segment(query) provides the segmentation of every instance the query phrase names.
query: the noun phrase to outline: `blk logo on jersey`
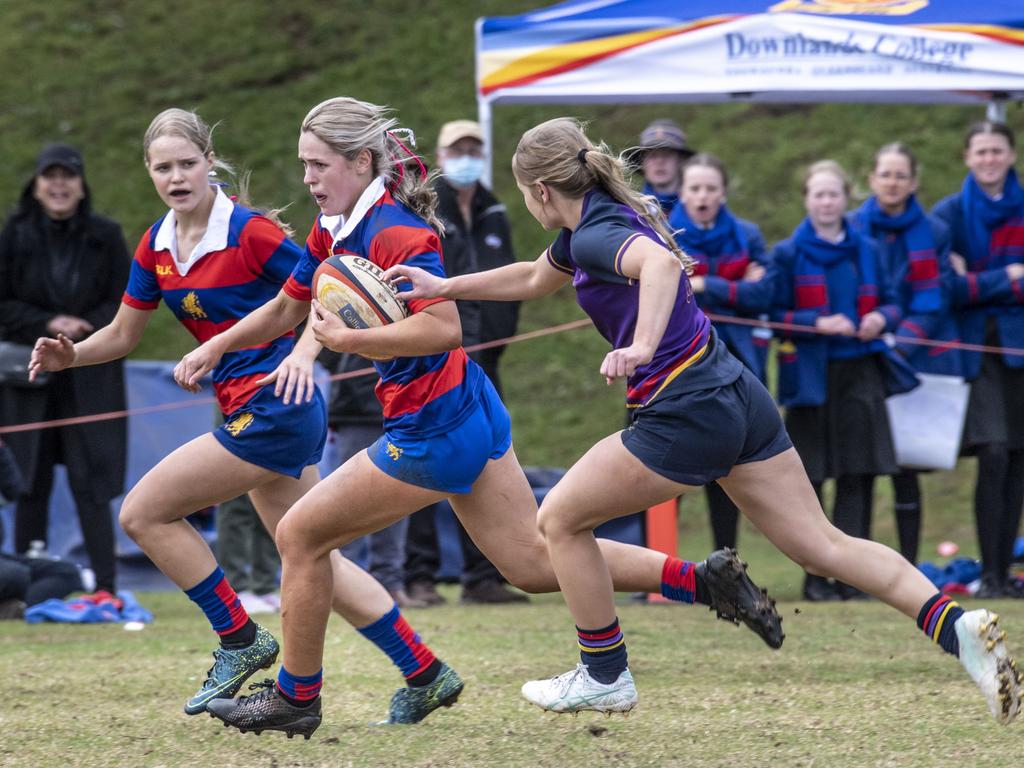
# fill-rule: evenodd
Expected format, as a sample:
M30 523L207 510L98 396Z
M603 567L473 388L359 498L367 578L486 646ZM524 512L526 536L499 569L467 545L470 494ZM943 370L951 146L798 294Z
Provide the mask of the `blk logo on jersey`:
M159 276L170 276L172 273L172 265L161 265L157 264L156 267L156 274Z
M237 437L254 422L254 416L250 413L244 413L235 417L224 425L225 430L234 437Z
M181 311L193 319L207 319L207 315L200 304L197 294L193 291L189 291L183 298L181 304Z

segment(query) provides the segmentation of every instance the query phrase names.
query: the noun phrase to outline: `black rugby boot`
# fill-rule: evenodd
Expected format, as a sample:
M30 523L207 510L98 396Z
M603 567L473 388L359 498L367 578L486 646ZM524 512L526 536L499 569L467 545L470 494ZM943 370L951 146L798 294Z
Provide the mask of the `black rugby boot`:
M256 694L230 699L214 699L206 707L211 716L223 721L225 727L233 726L243 733L251 731L259 735L265 730L284 731L290 739L297 733L303 735L307 741L322 721L320 697L307 707L298 707L291 704L279 693L275 681L269 679L250 685L250 689L260 689Z
M781 648L785 636L781 628L782 619L775 610L775 600L769 597L766 589L758 587L746 574L747 564L739 560L734 550L725 548L713 552L707 558L696 566L696 573L706 584L711 600L710 609L715 610L718 618L730 621L738 625L741 621L773 649Z

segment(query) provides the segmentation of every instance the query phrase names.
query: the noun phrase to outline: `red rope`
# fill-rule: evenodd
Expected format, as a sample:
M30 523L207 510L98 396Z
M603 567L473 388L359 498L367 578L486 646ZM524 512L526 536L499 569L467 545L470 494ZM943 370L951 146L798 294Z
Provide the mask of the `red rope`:
M178 401L133 409L46 421L41 421L0 427L0 435L49 428L84 424L170 410L210 405L215 402L215 398L207 396L183 401ZM471 352L516 343L589 326L593 323L587 318L466 347L466 351ZM951 349L997 354L1024 355L1024 348L997 347L959 342L900 337L900 343L924 346L939 346ZM709 313L708 317L714 322L807 333L821 333L812 326L718 315ZM375 367L369 366L361 369L335 374L328 378L332 381L338 381L376 373Z

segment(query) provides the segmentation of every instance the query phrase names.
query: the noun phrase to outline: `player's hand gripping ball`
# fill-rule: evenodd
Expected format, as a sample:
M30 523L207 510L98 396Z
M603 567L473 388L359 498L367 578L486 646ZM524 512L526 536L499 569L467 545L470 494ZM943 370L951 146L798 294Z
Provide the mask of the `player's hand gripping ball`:
M313 280L313 292L320 304L340 317L347 327L354 329L377 327L395 322L408 316L408 309L391 285L382 280L383 270L365 258L348 254L330 256L324 260L315 272ZM372 359L392 359L388 357L375 357Z

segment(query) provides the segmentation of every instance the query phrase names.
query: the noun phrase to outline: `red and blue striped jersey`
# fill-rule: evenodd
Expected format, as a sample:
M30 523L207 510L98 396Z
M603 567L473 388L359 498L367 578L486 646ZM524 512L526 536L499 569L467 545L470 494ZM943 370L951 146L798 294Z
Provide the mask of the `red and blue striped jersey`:
M383 407L385 431L423 437L443 433L460 424L476 404L484 374L461 347L444 353L415 357L398 357L391 360L373 362L380 378L375 391ZM313 275L321 262L333 254L352 254L369 260L383 269L402 263L418 267L437 276L445 276L439 236L422 220L385 189L354 226L346 224L337 240L331 225L337 218L318 217L307 240L305 254L284 286L284 291L297 300L310 301ZM445 299L407 301L411 315ZM373 192L371 187L364 196Z
M174 217L172 210L146 230L136 250L122 302L137 309L151 310L157 307L161 298L186 329L201 343L222 332L275 297L302 256L302 250L285 235L277 225L253 211L232 202L219 190L206 232L187 263L175 260ZM255 382L275 369L293 348L294 333L290 332L269 343L225 354L213 372L214 389L221 411L227 416L248 401L258 389Z

